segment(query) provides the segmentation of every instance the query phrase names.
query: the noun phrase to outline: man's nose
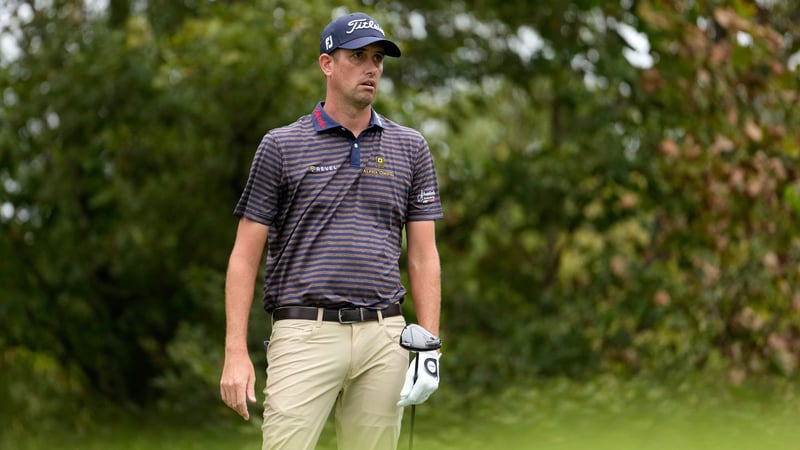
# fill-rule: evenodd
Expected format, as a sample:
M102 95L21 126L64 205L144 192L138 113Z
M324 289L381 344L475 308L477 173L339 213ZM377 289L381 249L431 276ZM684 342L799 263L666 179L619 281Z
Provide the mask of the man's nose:
M381 62L376 60L372 59L368 65L368 73L372 75L381 71Z

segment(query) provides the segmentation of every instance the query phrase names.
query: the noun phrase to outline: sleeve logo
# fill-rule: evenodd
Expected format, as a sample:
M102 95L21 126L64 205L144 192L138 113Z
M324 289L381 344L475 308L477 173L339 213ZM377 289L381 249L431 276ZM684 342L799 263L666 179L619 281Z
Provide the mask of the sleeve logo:
M418 203L425 204L430 203L436 199L437 193L435 189L423 189L418 193L416 198Z

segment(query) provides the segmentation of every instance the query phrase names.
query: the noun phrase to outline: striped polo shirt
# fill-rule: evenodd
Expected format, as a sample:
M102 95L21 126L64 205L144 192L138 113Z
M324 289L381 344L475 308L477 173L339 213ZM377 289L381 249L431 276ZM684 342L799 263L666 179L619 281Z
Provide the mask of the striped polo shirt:
M343 304L379 309L402 301L406 291L401 282L399 264L402 242L402 230L407 222L437 220L443 217L433 159L426 141L419 132L391 121L373 111L369 127L356 138L327 114L320 102L312 113L287 126L271 130L263 138L256 152L245 188L234 211L235 215L269 226L268 246L263 297L265 310L270 311L279 306L337 306Z

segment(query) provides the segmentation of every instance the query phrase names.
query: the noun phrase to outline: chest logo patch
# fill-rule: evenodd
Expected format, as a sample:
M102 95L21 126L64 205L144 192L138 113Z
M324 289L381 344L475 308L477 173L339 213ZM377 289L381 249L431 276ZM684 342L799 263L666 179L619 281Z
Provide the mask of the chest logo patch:
M339 166L340 165L312 165L311 167L310 165L308 171L311 173L319 173L330 172L338 170Z
M367 175L372 175L391 178L395 176L394 171L385 169L385 158L381 155L375 156L375 167L367 167L362 170L362 174Z

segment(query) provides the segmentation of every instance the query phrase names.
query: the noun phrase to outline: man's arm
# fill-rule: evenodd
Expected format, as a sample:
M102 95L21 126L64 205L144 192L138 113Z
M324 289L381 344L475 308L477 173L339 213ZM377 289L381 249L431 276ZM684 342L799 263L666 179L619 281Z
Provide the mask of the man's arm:
M438 336L441 303L440 262L435 240L435 221L417 221L406 223L408 267L410 289L418 324ZM404 406L424 403L438 387L439 379L438 363L440 356L439 351L429 351L416 354L406 373L406 377L397 406ZM423 360L425 370L419 372L417 363L418 360ZM432 371L431 364L435 367Z
M441 303L441 272L440 261L435 238L435 221L411 221L406 224L408 271L411 295L419 324L434 334L439 335L439 326Z
M247 339L248 319L253 300L255 283L268 234L268 227L242 217L239 222L234 246L230 256L225 287L226 332L225 345L225 361L220 383L221 396L226 405L238 412L246 420L250 419L246 401L255 402L255 371L247 347Z

